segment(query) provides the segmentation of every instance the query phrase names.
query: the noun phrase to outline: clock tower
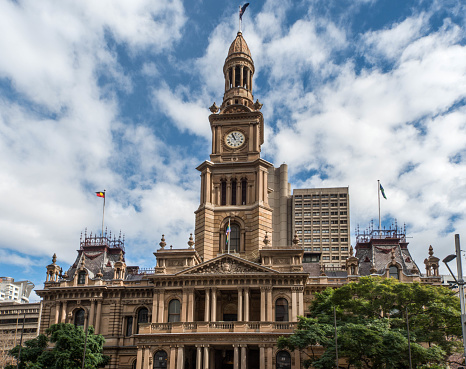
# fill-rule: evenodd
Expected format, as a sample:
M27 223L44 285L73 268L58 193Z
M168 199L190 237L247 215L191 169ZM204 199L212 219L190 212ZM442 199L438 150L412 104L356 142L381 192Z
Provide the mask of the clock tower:
M268 201L267 171L274 166L260 157L261 146L264 141L264 125L263 116L260 110L262 106L258 101L254 102L252 91L254 70L254 65L250 51L241 33L240 31L231 45L223 68L225 83L225 93L220 108L214 103L210 109L212 113L209 117L212 134L212 152L209 158L197 168L201 173L201 188L200 205L196 212L196 249L205 261L224 253L234 253L251 260L257 260L265 237L271 242L272 232L272 209ZM230 226L229 243L226 235Z

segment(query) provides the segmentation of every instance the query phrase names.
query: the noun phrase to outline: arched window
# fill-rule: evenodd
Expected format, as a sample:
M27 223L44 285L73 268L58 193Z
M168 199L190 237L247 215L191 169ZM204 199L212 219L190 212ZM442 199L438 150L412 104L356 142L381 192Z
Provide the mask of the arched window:
M392 278L399 279L399 269L397 268L398 267L393 265L389 267L389 277Z
M137 333L139 333L140 324L148 323L148 309L144 307L140 309L139 310L137 316Z
M242 205L246 205L247 199L247 180L245 179L244 178L241 182L241 203Z
M80 271L78 275L78 284L85 284L86 278L86 272L84 271Z
M225 179L224 181L223 179L221 182L221 204L219 205L226 205L226 186L227 188Z
M227 252L229 251L235 253L239 253L240 251L240 226L234 223L230 223L230 228L229 241L225 243L225 251ZM226 225L225 232L226 232L228 225L227 223Z
M233 179L231 182L231 205L236 205L237 203L237 183L236 179Z
M286 351L279 351L276 356L276 369L290 369L291 367L291 355Z
M241 86L240 79L240 68L239 66L235 66L235 83L234 87L239 87Z
M137 367L137 360L135 359L132 364L132 369L136 369Z
M177 299L172 299L169 304L168 315L168 322L179 322L180 320L180 301Z
M167 357L168 357L166 352L162 350L158 351L154 354L154 363L153 368L156 369L163 368L167 368Z
M288 301L284 298L280 298L276 300L275 307L275 321L289 321L288 314Z
M125 329L126 336L130 336L134 333L132 333L133 329L133 317L131 316L129 316L125 318L126 324L126 331Z
M74 325L84 327L85 321L85 312L82 308L75 311L74 320Z

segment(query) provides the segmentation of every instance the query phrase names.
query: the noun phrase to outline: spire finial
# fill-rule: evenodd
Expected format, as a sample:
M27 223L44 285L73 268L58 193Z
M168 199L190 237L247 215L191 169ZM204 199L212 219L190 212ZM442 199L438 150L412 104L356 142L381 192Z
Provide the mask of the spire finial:
M432 245L430 245L429 248L429 256L433 256L433 254L434 254Z
M190 249L192 249L194 244L192 233L191 233L187 244L188 244Z
M166 245L165 238L164 239L164 235L163 233L161 240L161 242L159 244L162 250L163 249L164 249Z
M268 238L268 233L266 230L265 238L264 236L263 243L266 245L264 246L268 246L268 245L270 241Z
M54 253L52 259L52 263L55 264L56 264L56 262L57 258L56 253Z

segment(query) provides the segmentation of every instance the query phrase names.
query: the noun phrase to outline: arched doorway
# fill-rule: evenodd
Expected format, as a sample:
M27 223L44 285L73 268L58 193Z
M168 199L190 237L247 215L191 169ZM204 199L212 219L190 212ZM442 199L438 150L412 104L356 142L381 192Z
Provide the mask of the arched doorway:
M291 369L291 355L286 351L279 351L276 356L276 369Z
M165 351L161 350L159 351L157 351L154 355L154 361L153 367L154 369L167 368L167 354Z

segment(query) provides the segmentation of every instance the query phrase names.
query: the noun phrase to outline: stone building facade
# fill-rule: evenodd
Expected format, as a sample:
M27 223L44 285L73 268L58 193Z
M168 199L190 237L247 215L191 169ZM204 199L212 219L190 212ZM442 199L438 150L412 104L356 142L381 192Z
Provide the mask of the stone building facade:
M297 235L291 233L290 194L286 165L276 169L259 155L264 141L264 122L259 101L254 101L252 90L255 67L248 47L240 31L231 45L224 65L225 91L221 106L212 105L209 119L212 132L212 152L209 159L198 166L201 179L199 207L196 211L195 241L191 235L185 248L169 248L163 235L155 255L156 266L148 270L126 265L124 240L105 234L99 237L83 234L75 263L64 274L55 257L47 268L47 278L43 289L36 293L42 297L41 333L53 323L65 322L83 326L91 325L106 338L105 354L112 356L108 368L135 369L163 368L178 369L244 369L301 368L300 353L277 349L278 336L292 334L299 315L305 315L314 293L329 287L336 287L357 279L368 256L377 267L368 271L374 275L392 275L391 266L398 268L397 277L403 280L438 284L441 280L435 272L422 277L414 263L408 265L405 259L410 256L403 238L391 232L381 247L390 251L359 254L368 248L374 249L372 244L358 243L356 257L350 249L347 258L337 266L327 267L322 263L303 263L304 248ZM431 254L429 270L437 270L438 262ZM384 263L380 256L396 255Z

